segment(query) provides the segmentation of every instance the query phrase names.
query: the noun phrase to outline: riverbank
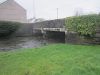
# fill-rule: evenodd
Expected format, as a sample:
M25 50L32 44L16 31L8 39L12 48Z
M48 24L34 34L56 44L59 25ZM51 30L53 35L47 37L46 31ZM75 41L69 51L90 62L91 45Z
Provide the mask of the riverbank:
M100 45L90 46L75 45L61 44L56 44L52 45L46 46L40 48L36 48L24 49L12 51L4 52L0 52L0 75L100 75Z

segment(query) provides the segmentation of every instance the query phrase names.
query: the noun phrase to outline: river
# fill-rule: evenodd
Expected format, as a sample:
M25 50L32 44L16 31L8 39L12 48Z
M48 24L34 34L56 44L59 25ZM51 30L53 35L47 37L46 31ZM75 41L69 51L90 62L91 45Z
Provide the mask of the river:
M4 38L0 39L0 51L4 51L15 50L23 48L35 48L39 47L50 44L63 43L65 42L63 41L59 39L60 40L54 39L45 39L45 40L41 37L14 37L12 38Z

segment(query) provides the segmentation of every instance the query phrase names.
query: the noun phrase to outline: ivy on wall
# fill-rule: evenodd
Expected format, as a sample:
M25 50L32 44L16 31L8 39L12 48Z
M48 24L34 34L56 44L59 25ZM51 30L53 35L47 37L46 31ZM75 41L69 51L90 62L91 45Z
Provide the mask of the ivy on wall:
M100 26L100 15L96 14L93 14L89 15L85 15L79 16L67 17L66 20L65 25L66 23L66 27L70 33L71 32L74 31L72 32L77 32L78 34L82 36L91 37L95 35L96 31L96 27L99 26Z

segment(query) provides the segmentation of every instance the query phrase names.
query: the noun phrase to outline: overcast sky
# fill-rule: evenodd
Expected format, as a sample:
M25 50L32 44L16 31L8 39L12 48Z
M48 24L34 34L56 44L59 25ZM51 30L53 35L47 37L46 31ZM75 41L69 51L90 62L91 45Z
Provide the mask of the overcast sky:
M16 0L19 4L23 6L27 11L27 17L30 18L32 18L35 14L36 18L52 19L58 18L57 17L57 7L58 9L58 17L60 18L64 18L68 16L72 16L76 14L75 13L76 11L80 11L84 13L96 13L100 11L100 0Z

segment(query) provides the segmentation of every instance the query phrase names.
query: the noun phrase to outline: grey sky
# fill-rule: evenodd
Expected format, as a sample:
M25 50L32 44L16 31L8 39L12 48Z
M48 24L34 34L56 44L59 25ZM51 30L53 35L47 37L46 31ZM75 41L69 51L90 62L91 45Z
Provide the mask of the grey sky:
M53 19L57 18L57 10L56 10L58 7L59 11L59 18L63 18L69 16L71 16L75 14L75 11L80 10L81 10L85 13L96 13L100 11L100 0L15 0L20 4L27 10L27 14L28 18L30 18L34 16L34 12L37 18L51 19ZM34 10L35 7L35 12Z

